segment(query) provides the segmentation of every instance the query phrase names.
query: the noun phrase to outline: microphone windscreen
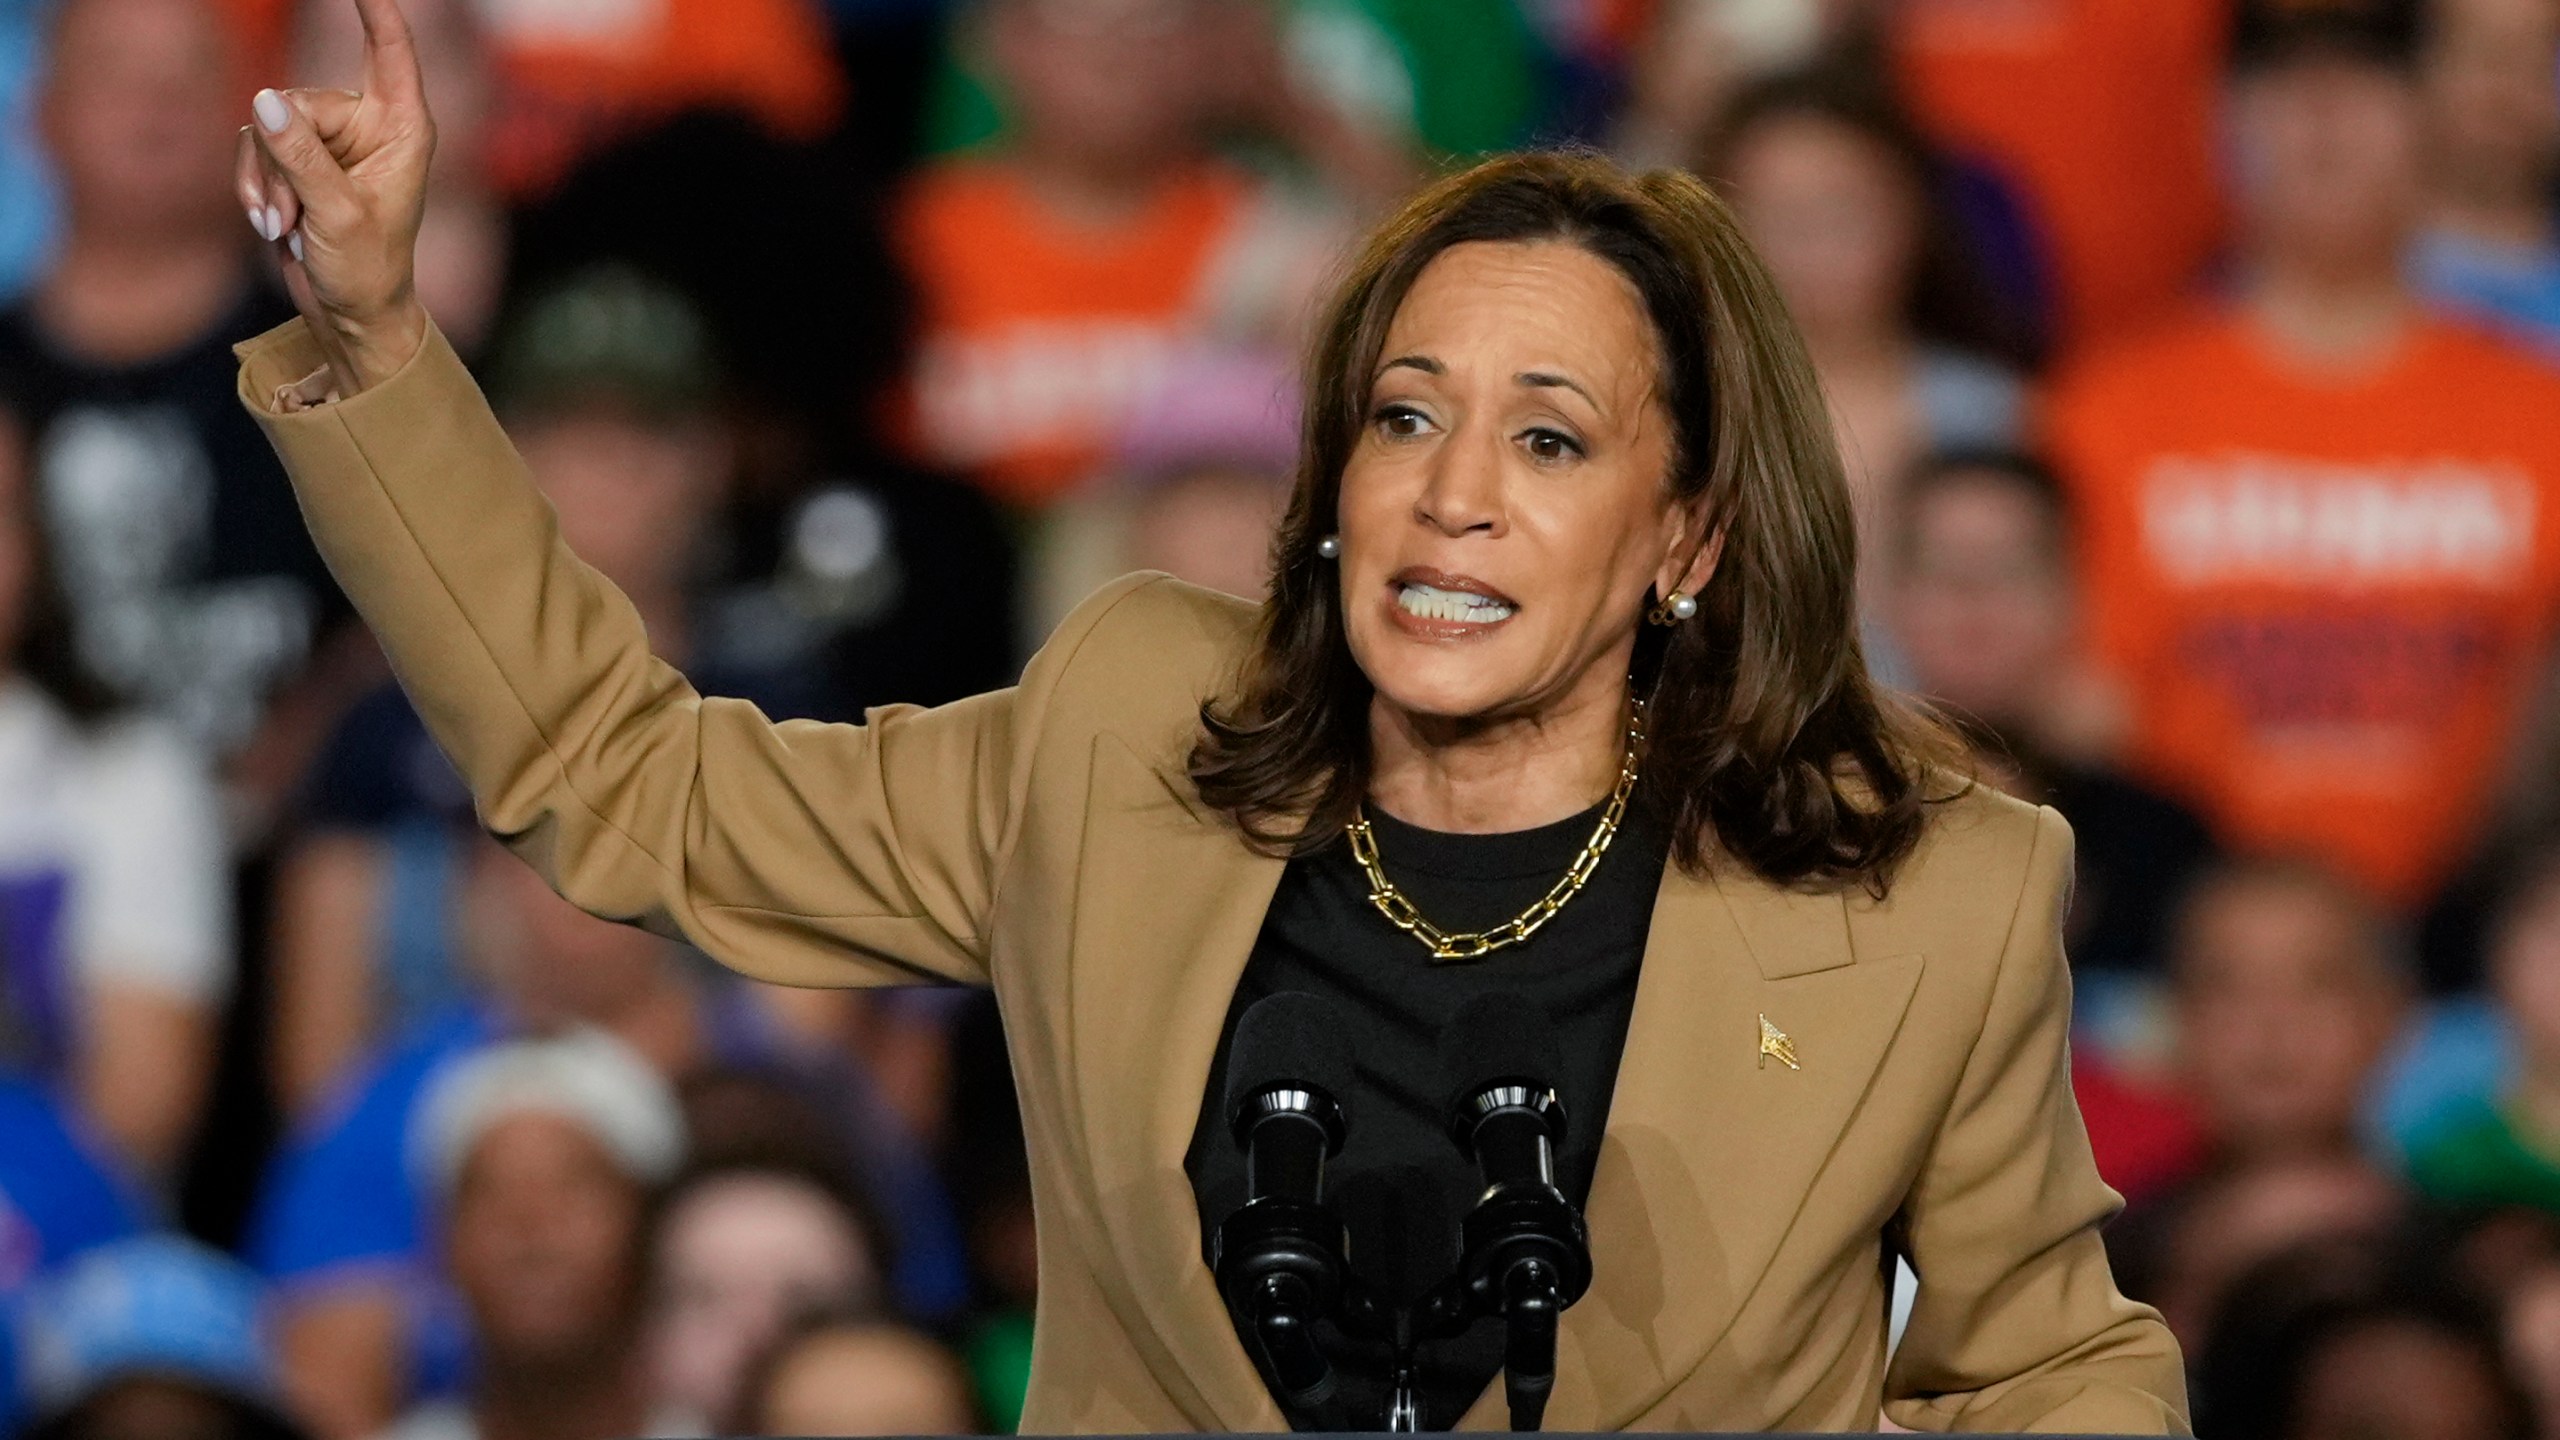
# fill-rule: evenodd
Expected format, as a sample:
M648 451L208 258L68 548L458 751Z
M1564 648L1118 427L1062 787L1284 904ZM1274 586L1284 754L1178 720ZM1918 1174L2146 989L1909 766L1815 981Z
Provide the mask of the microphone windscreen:
M1460 1257L1461 1216L1458 1202L1437 1173L1419 1164L1407 1162L1354 1173L1343 1182L1337 1199L1346 1230L1347 1260L1355 1272L1393 1306L1406 1307L1418 1303L1456 1270Z
M1264 1089L1283 1083L1322 1092L1339 1105L1349 1090L1354 1069L1348 1033L1334 1004L1305 992L1282 992L1265 997L1248 1008L1238 1022L1229 1053L1227 1112L1231 1119L1245 1102Z
M1511 990L1483 994L1465 1004L1440 1035L1439 1060L1449 1103L1454 1105L1492 1085L1511 1082L1550 1088L1560 1082L1559 1052L1553 1022L1544 1009L1528 996Z

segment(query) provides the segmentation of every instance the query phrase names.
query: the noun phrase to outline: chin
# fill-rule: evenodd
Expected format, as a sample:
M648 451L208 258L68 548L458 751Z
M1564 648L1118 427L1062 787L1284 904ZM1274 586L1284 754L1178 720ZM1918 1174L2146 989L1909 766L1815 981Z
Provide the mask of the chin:
M1517 704L1526 687L1516 683L1490 644L1455 646L1418 643L1392 634L1365 645L1354 639L1354 656L1380 698L1400 710L1419 715L1458 719L1482 715Z

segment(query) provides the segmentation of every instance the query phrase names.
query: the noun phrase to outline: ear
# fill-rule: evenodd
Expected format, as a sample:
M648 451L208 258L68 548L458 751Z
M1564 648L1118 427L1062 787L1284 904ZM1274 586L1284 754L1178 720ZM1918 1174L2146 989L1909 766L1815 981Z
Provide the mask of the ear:
M1655 589L1658 596L1667 597L1675 591L1694 597L1700 594L1713 575L1720 560L1726 532L1723 527L1708 531L1703 498L1678 508L1678 518L1664 562L1657 570Z

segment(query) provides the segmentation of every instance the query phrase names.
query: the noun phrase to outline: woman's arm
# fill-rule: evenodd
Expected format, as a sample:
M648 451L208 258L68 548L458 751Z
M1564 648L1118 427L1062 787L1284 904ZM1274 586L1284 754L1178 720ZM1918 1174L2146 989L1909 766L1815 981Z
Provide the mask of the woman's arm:
M376 632L422 719L470 785L483 823L583 909L678 931L728 965L782 983L845 984L928 977L984 980L982 939L996 864L1021 794L1024 746L1058 672L1097 619L1130 587L1117 587L1077 612L1035 661L1022 686L931 710L892 706L860 726L770 721L745 701L702 697L650 651L640 619L625 597L563 546L552 515L461 362L433 327L401 370L353 395L313 405L277 398L324 368L324 355L301 320L242 346L242 394L281 454L315 538L349 596Z
M131 722L95 732L65 788L76 814L77 862L69 919L81 1004L75 1079L85 1109L152 1188L166 1190L199 1123L212 1078L219 1018L236 985L230 871L220 796L202 756L173 733L149 723Z
M2123 1298L2112 1281L2098 1228L2121 1204L2099 1178L2068 1078L2070 987L2059 935L2071 884L2072 838L2067 824L2051 809L2042 809L2024 886L1993 984L1986 1020L1902 1217L1911 1264L1920 1278L1915 1307L1886 1382L1887 1415L1896 1424L1931 1431L2187 1434L2183 1374L2177 1345L2154 1311Z

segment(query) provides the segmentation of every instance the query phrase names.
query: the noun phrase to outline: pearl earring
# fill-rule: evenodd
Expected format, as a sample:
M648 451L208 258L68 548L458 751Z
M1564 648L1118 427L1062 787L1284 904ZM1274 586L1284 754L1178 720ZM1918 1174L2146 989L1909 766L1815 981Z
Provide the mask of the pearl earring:
M1695 598L1675 589L1664 601L1652 609L1647 618L1656 625L1669 626L1693 618L1697 612L1697 603Z
M1328 534L1317 541L1316 552L1321 558L1328 560L1338 559L1342 549L1340 537L1334 534Z

